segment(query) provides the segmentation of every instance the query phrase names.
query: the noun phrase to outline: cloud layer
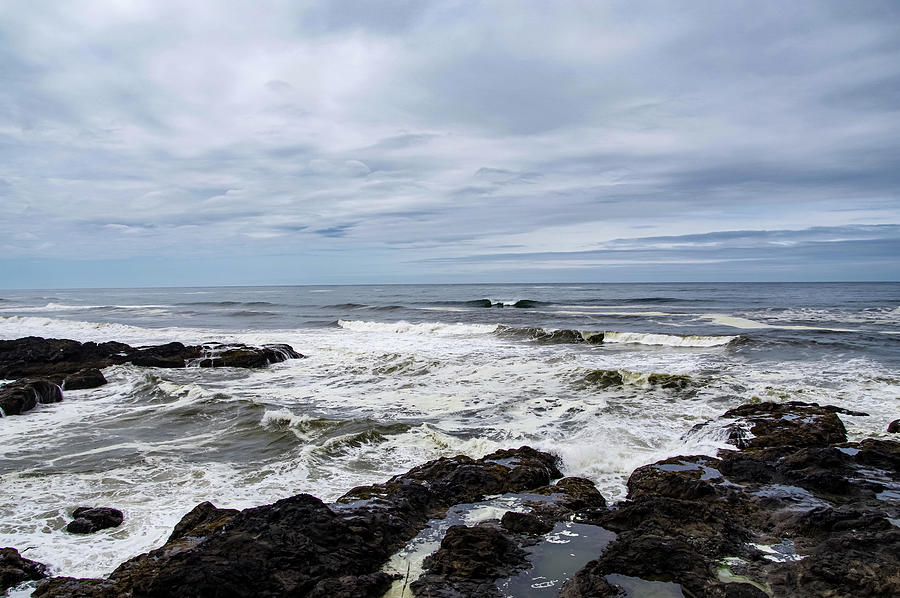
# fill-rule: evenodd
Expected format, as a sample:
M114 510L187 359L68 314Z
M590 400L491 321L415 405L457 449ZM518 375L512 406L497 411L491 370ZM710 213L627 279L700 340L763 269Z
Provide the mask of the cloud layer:
M97 1L41 3L12 0L0 6L0 262L5 286L54 286L64 271L73 284L190 284L496 280L899 279L897 226L900 221L900 7L894 2L697 3L693 2L241 2ZM171 264L167 274L152 266L156 259Z

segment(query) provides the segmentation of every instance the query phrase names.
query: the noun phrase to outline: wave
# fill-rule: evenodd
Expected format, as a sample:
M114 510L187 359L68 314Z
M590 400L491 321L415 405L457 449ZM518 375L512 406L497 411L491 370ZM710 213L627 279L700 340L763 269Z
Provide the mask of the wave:
M240 310L239 311L231 312L228 316L237 317L270 317L277 315L273 312L267 311Z
M406 321L388 322L378 322L351 320L338 320L337 325L341 328L357 332L377 332L398 334L441 335L455 335L488 334L495 332L499 324L473 324L433 322L423 323L410 323Z
M567 329L525 328L519 328L502 325L498 325L496 332L497 336L517 338L548 344L569 344L586 342L592 344L598 344L603 342L604 332L583 331Z
M741 337L738 336L724 336L676 335L628 332L605 332L603 343L623 343L680 347L711 347L727 345Z
M739 336L722 336L676 335L636 332L588 331L565 329L527 328L517 328L499 325L496 333L501 336L516 337L551 344L570 343L609 344L636 344L681 347L705 347L724 346L740 338Z
M51 302L41 306L14 307L15 311L20 312L40 312L63 311L88 311L111 310L138 310L157 309L169 307L168 305L74 305Z
M190 302L178 303L179 306L200 306L215 307L256 306L276 306L279 304L265 301L248 301L250 302L234 301L229 300L227 301L210 301Z
M457 307L470 307L493 308L511 307L518 308L532 308L552 304L548 302L527 299L509 300L494 300L485 298L484 299L457 301L443 301L426 303L426 305L431 305Z

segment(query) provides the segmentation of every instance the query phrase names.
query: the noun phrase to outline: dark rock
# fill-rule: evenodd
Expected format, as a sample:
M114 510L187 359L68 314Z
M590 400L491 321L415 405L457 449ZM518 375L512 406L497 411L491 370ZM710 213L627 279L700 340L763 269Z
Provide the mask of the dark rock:
M831 406L824 408L815 403L807 403L792 401L785 403L766 402L744 405L726 412L723 417L740 419L750 425L751 438L742 438L738 433L733 441L738 448L822 446L846 441L846 430Z
M23 558L15 548L7 547L0 549L0 593L5 593L9 589L18 585L26 581L38 580L46 577L46 566L40 563Z
M276 345L269 345L259 348L242 346L234 347L217 347L209 346L204 348L204 353L196 363L201 367L229 367L258 368L265 367L270 364L304 357L295 351L288 345L278 344Z
M131 363L135 365L148 367L179 368L190 362L206 367L215 366L244 367L251 368L264 367L268 364L303 357L288 345L278 344L260 348L243 346L186 346L176 341L158 346L135 348L126 344L114 342L98 343L89 342L83 343L65 339L45 339L38 337L26 337L21 339L0 341L0 378L40 377L59 384L68 376L85 369L100 369L116 364ZM198 363L206 358L209 362Z
M889 433L900 433L900 419L892 421L888 426L886 431Z
M123 360L130 361L133 365L146 367L177 368L185 367L187 360L199 358L202 350L198 347L187 347L179 342L171 342L163 345L130 350L126 351L126 355L121 356Z
M95 368L84 368L74 373L67 375L63 381L62 388L66 390L75 390L96 388L108 383L101 371Z
M241 511L234 509L220 509L207 501L199 504L184 516L175 527L167 542L171 543L186 537L204 537L216 529L226 524Z
M409 585L415 596L423 598L452 596L473 597L501 596L499 590L494 583L496 579L510 576L516 571L527 567L526 553L498 529L484 525L472 527L459 525L449 527L439 550L425 559L424 564L425 574Z
M124 516L120 510L109 507L77 507L73 513L73 520L67 525L66 530L71 533L82 534L89 534L106 528L117 527L123 522Z
M186 515L162 547L123 563L105 580L67 580L42 584L35 596L58 597L75 595L90 596L132 596L144 598L295 596L339 596L380 597L393 577L379 573L382 564L420 530L432 516L440 515L452 505L480 500L485 494L528 491L560 476L553 456L526 447L516 450L498 451L479 460L461 456L429 462L382 484L356 488L330 507L311 495L301 494L267 505L237 512L203 503Z
M723 481L723 477L718 468L719 460L704 456L682 456L641 467L634 471L628 481L628 498L635 498L648 494L683 499L694 499L716 494L714 485Z
M608 598L625 596L618 588L608 583L604 575L596 571L597 563L591 563L580 570L563 584L559 594L559 598Z
M47 404L62 401L63 397L61 389L57 385L45 380L24 380L0 387L0 415L19 415L32 409L38 404Z
M524 513L512 511L508 511L502 516L500 524L502 528L517 533L539 535L547 533L553 529L554 525L552 521L548 521L532 513Z

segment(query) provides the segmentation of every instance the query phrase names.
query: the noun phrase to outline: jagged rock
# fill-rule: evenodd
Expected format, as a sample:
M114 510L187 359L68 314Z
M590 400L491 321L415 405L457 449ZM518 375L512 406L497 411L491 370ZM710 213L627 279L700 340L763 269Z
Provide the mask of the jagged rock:
M184 517L164 546L123 563L105 580L51 580L40 583L35 596L60 598L66 596L102 597L131 595L146 598L178 598L341 595L379 598L392 578L378 572L383 562L428 523L429 517L440 515L453 505L482 499L485 494L528 491L561 476L551 455L523 447L516 450L499 451L478 460L463 456L434 460L378 485L355 488L330 507L311 495L301 494L267 505L237 512L202 503Z
M537 535L546 534L554 528L554 523L531 513L524 513L512 511L508 511L502 517L500 523L502 528L517 533Z
M73 513L73 520L67 525L66 530L71 533L82 534L86 534L93 533L100 530L120 526L124 519L124 515L120 510L109 507L77 507Z
M751 437L747 438L736 435L733 439L735 445L739 448L822 446L846 441L846 431L843 424L831 406L824 408L815 403L793 401L785 403L766 402L744 405L726 412L723 417L740 419L749 424Z
M459 525L449 527L438 551L426 558L423 566L427 572L409 586L418 598L480 597L501 596L494 580L503 577L508 577L517 570L527 567L526 553L498 529L485 525L470 527Z
M207 355L200 358L196 363L201 367L232 367L255 368L264 367L270 364L292 359L304 357L287 344L277 344L269 345L259 348L243 346L206 350Z
M37 580L46 577L46 566L42 564L22 557L16 549L11 547L0 548L0 592L5 593L9 589L18 585L26 581Z
M268 345L262 348L239 345L233 346L186 346L178 341L156 346L135 348L123 343L113 342L98 343L89 342L83 343L65 339L46 339L39 337L26 337L15 340L0 340L0 378L18 378L34 376L60 383L68 376L86 368L101 369L115 364L132 363L139 366L171 368L185 367L187 362L196 362L206 359L211 361L197 364L205 367L220 366L256 368L290 359L304 357L287 345Z
M61 389L57 385L45 380L24 380L0 387L0 410L4 416L19 415L32 409L38 404L47 404L62 401L63 397Z
M572 597L610 595L604 583L612 584L610 575L680 584L685 596L770 597L859 596L900 595L899 530L896 523L900 512L900 443L873 439L848 443L836 412L859 417L861 413L795 402L791 403L746 405L730 411L725 416L736 419L735 429L750 431L738 445L742 450L720 451L718 459L704 456L676 457L636 469L628 481L628 500L607 511L592 514L587 520L617 533L616 540L565 584L559 596Z
M96 388L107 384L107 380L99 369L93 368L84 368L74 373L67 375L63 381L62 387L66 390L75 390Z

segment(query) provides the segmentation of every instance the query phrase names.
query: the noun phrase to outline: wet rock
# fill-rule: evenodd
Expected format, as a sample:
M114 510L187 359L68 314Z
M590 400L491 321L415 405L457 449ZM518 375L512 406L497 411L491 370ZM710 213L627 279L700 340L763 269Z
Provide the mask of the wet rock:
M40 585L38 597L135 595L146 598L297 596L337 596L380 597L393 577L378 573L383 563L419 531L432 516L440 515L455 504L481 499L484 495L501 492L524 492L545 484L560 475L553 456L524 447L516 450L499 451L478 460L462 456L435 460L380 484L356 488L330 507L311 495L301 494L274 503L237 512L203 503L186 515L162 547L123 563L105 580L51 580Z
M67 375L63 381L62 387L66 390L75 390L96 388L107 384L107 380L99 369L93 368L84 368L74 373Z
M503 577L508 577L516 571L527 567L526 553L499 529L485 525L470 527L459 525L449 527L438 551L426 558L424 564L425 574L409 585L415 596L422 598L451 597L478 597L501 596L494 580Z
M738 433L734 438L734 444L740 448L823 446L846 441L846 430L831 406L824 408L815 403L792 401L785 403L766 402L744 405L726 412L723 417L739 419L749 426L750 437L742 437Z
M258 368L265 367L270 364L284 361L288 359L296 359L304 357L288 345L282 344L268 345L260 348L243 346L231 347L204 347L204 354L195 363L200 367L229 367Z
M703 456L690 456L688 457L677 457L638 468L633 472L628 481L628 498L635 498L648 494L683 499L694 499L716 494L714 485L723 481L723 477L718 468L719 460Z
M201 355L201 349L197 347L188 347L179 342L171 342L163 345L136 349L130 349L120 356L123 362L127 361L137 366L168 368L178 368L185 367L187 360L195 359Z
M123 522L124 516L120 510L109 507L77 507L73 513L73 520L67 525L66 530L71 533L82 534L89 534L100 530L119 526Z
M628 481L628 500L611 509L590 515L586 520L618 533L614 542L566 583L560 596L583 597L595 583L597 595L605 595L604 582L614 585L616 579L645 580L680 584L685 596L771 597L856 596L898 595L900 494L900 443L873 439L845 443L845 433L836 413L861 417L860 413L806 403L795 403L746 405L730 411L725 416L735 419L734 428L747 431L739 450L719 451L719 458L700 456L676 457L636 469Z
M539 535L547 533L554 528L554 523L531 513L524 513L512 511L508 511L502 516L500 524L502 528L512 532L535 535Z
M16 549L11 547L0 548L0 593L4 593L9 589L18 585L26 581L38 580L46 577L46 566L42 564L22 557Z
M886 431L889 433L900 433L900 419L892 421L888 426Z
M35 408L37 404L47 404L62 401L63 397L61 389L54 383L44 380L24 380L0 387L0 408L3 416L19 415Z
M40 377L59 384L68 376L85 369L97 370L117 364L131 363L135 365L148 367L179 368L190 362L199 364L198 360L208 359L203 367L222 366L256 368L283 361L303 357L288 345L268 345L264 347L232 346L186 346L178 341L162 345L136 348L119 342L94 343L90 342L83 343L66 339L46 339L39 337L26 337L15 340L0 341L0 378L16 379L29 376Z

